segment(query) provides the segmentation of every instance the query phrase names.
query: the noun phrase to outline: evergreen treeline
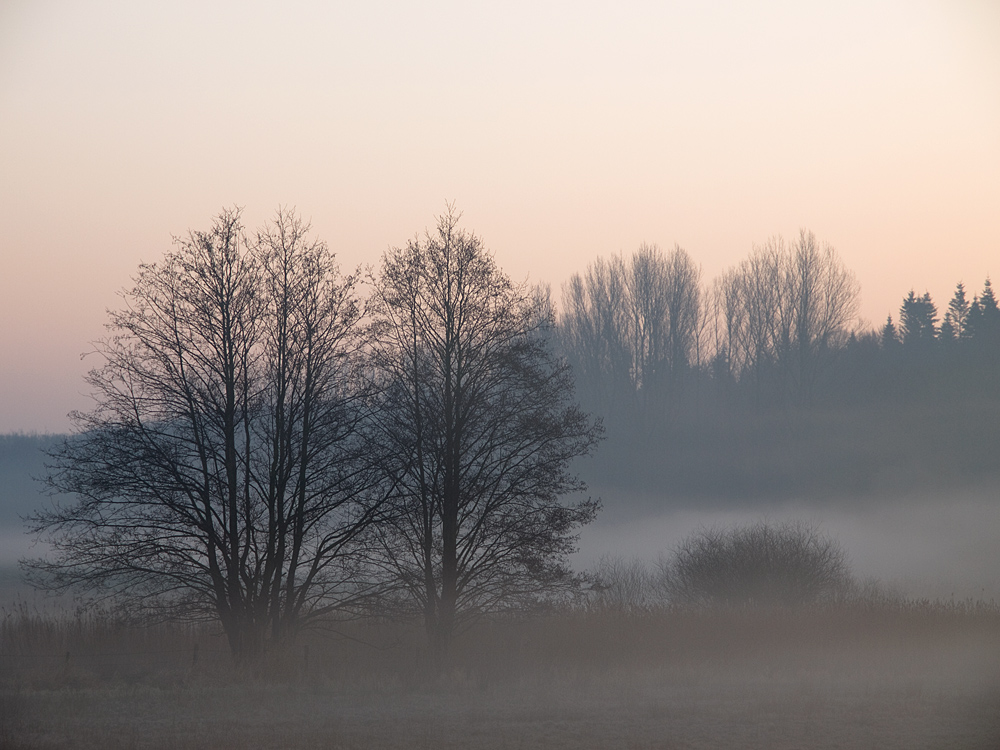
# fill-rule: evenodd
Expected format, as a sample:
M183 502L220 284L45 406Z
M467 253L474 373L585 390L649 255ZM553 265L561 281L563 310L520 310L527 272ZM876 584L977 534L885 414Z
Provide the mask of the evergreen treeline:
M753 249L748 257L707 285L693 259L679 246L667 252L646 244L630 257L601 258L565 285L558 332L562 349L574 370L583 407L603 417L609 440L584 471L590 483L605 490L630 489L673 502L691 499L731 502L753 497L781 498L863 494L978 482L997 473L1000 442L1000 310L989 278L971 300L960 282L942 317L929 294L904 296L897 316L878 329L866 330L858 325L859 284L832 249L804 230L794 243L777 237Z

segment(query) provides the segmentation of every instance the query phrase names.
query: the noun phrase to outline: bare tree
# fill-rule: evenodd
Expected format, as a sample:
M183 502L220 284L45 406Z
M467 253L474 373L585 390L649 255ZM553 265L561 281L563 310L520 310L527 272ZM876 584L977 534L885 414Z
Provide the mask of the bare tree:
M168 616L218 617L235 656L250 658L303 623L359 595L348 551L373 518L365 493L372 480L359 437L365 402L358 375L358 310L352 277L342 278L326 245L308 237L308 227L286 210L252 240L246 238L237 209L222 211L209 232L190 232L161 263L141 265L133 287L123 293L124 308L110 313L109 336L96 344L104 363L88 375L96 403L92 412L74 415L78 433L54 452L49 486L77 499L35 516L34 527L54 545L54 559L30 563L37 580L50 587L81 586L124 599L148 612Z
M853 273L844 268L833 248L828 243L819 248L812 232L801 230L799 240L794 249L789 291L794 309L795 344L798 356L798 377L801 391L807 399L816 380L823 355L846 342L850 327L857 315L860 287Z
M643 244L632 257L627 270L626 285L629 295L622 301L629 312L633 381L633 387L651 392L661 390L691 364L700 309L700 272L686 252L677 246L666 255L655 245Z
M583 277L574 275L564 289L564 308L561 324L563 346L579 377L594 395L601 408L611 413L626 408L630 419L659 412L665 395L695 358L701 306L700 295L700 271L680 246L665 254L655 245L643 245L627 260L619 256L594 261Z
M749 375L754 378L758 388L764 370L778 359L783 349L787 350L790 342L786 298L786 264L787 252L782 240L774 239L762 246L757 246L745 260L722 277L717 288L720 309L725 317L720 321L730 368L734 375L743 378Z
M598 561L593 573L594 581L590 604L596 608L623 613L631 613L647 611L663 605L663 598L655 576L639 558L627 559L621 556L604 555Z
M678 244L665 258L665 278L667 289L668 350L669 368L675 374L694 364L699 364L698 347L698 338L702 313L701 270Z
M624 263L620 256L613 256L609 259L599 258L588 268L584 277L575 273L563 290L564 313L561 322L560 338L574 368L577 378L593 401L609 411L625 406L620 395L634 392L634 360L630 330L633 324L626 300L629 294Z
M844 267L830 245L819 247L812 233L802 230L798 242L790 247L780 236L755 247L748 257L716 282L713 294L717 356L723 356L731 376L750 383L759 397L766 381L777 379L776 387L782 393L793 386L802 398L808 398L826 355L844 342L857 312L859 287L854 275Z
M739 374L741 370L742 341L741 328L743 321L741 291L736 269L730 269L713 282L710 300L710 307L714 322L712 329L714 349L713 362L713 373L717 380L733 381Z
M568 470L569 461L593 448L599 429L571 402L572 384L568 368L554 359L542 334L551 324L551 309L537 302L544 297L512 283L497 266L479 238L458 228L458 215L450 208L433 231L385 254L372 298L374 363L384 397L379 415L383 444L382 463L386 484L395 490L395 509L379 527L382 541L380 563L396 583L401 607L416 605L422 613L431 645L440 661L452 637L462 625L481 613L514 606L574 583L565 556L573 549L576 529L593 518L597 503L564 504L562 495L583 487Z

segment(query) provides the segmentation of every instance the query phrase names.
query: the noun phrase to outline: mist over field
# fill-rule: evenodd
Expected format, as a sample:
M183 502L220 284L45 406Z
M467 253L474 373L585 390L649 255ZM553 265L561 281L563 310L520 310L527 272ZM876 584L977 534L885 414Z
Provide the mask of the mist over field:
M842 544L855 574L861 578L875 578L897 593L916 598L1000 600L1000 507L994 485L975 488L958 488L949 495L912 493L900 496L827 499L821 504L791 501L747 507L704 510L686 508L655 511L656 497L635 498L624 492L594 490L605 499L605 513L581 532L580 551L574 558L580 567L592 567L605 555L653 561L661 554L669 554L685 537L704 528L737 526L761 520L807 522Z
M602 483L603 451L615 449L606 443L591 462L583 461L580 470L591 479L587 495L601 498L603 506L596 519L581 530L578 550L571 559L578 570L593 570L603 556L634 558L650 563L672 551L688 535L704 528L735 526L761 520L807 522L843 545L852 569L859 578L875 578L897 593L916 598L1000 600L1000 474L975 475L966 485L954 476L930 486L910 481L898 471L882 482L882 491L845 494L842 486L824 487L813 485L809 495L785 492L778 498L754 495L750 487L728 487L726 493L686 498L668 490L657 492ZM17 561L43 554L46 548L25 532L23 517L53 502L38 479L45 475L45 451L58 443L63 436L0 435L0 591L23 596L36 597L22 581ZM909 458L914 467L935 461L933 454ZM996 428L988 427L987 438Z

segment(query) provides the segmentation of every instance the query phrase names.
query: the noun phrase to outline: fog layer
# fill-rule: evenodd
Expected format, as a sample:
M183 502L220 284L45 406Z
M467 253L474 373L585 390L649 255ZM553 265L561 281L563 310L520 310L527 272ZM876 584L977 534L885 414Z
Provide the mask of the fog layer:
M576 565L589 569L605 554L652 561L661 553L669 553L688 535L705 527L727 527L763 519L774 521L805 521L837 540L847 553L852 570L858 578L874 577L896 592L913 597L1000 600L1000 582L995 574L1000 567L1000 504L995 486L961 488L946 495L939 494L854 497L825 502L821 507L801 501L738 508L649 510L639 515L622 513L629 508L655 508L657 497L638 497L612 490L604 491L605 513L582 532Z

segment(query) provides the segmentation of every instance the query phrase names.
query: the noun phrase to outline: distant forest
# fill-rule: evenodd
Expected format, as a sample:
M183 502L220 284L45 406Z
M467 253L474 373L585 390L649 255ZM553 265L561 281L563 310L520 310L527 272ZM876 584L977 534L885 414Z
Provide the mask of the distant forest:
M684 250L645 245L629 257L618 255L599 259L565 285L557 330L558 345L572 366L582 407L603 418L607 441L583 469L586 480L606 494L605 507L615 509L614 489L670 505L862 498L877 493L898 494L983 483L1000 475L1000 310L989 278L972 298L961 282L941 313L929 294L906 293L897 314L875 329L858 329L859 284L832 249L803 230L795 243L773 238L709 285L702 282L700 269Z
M7 528L20 529L23 518L36 510L49 499L42 494L44 487L37 479L45 474L46 452L56 448L63 436L51 435L0 434L0 529Z

